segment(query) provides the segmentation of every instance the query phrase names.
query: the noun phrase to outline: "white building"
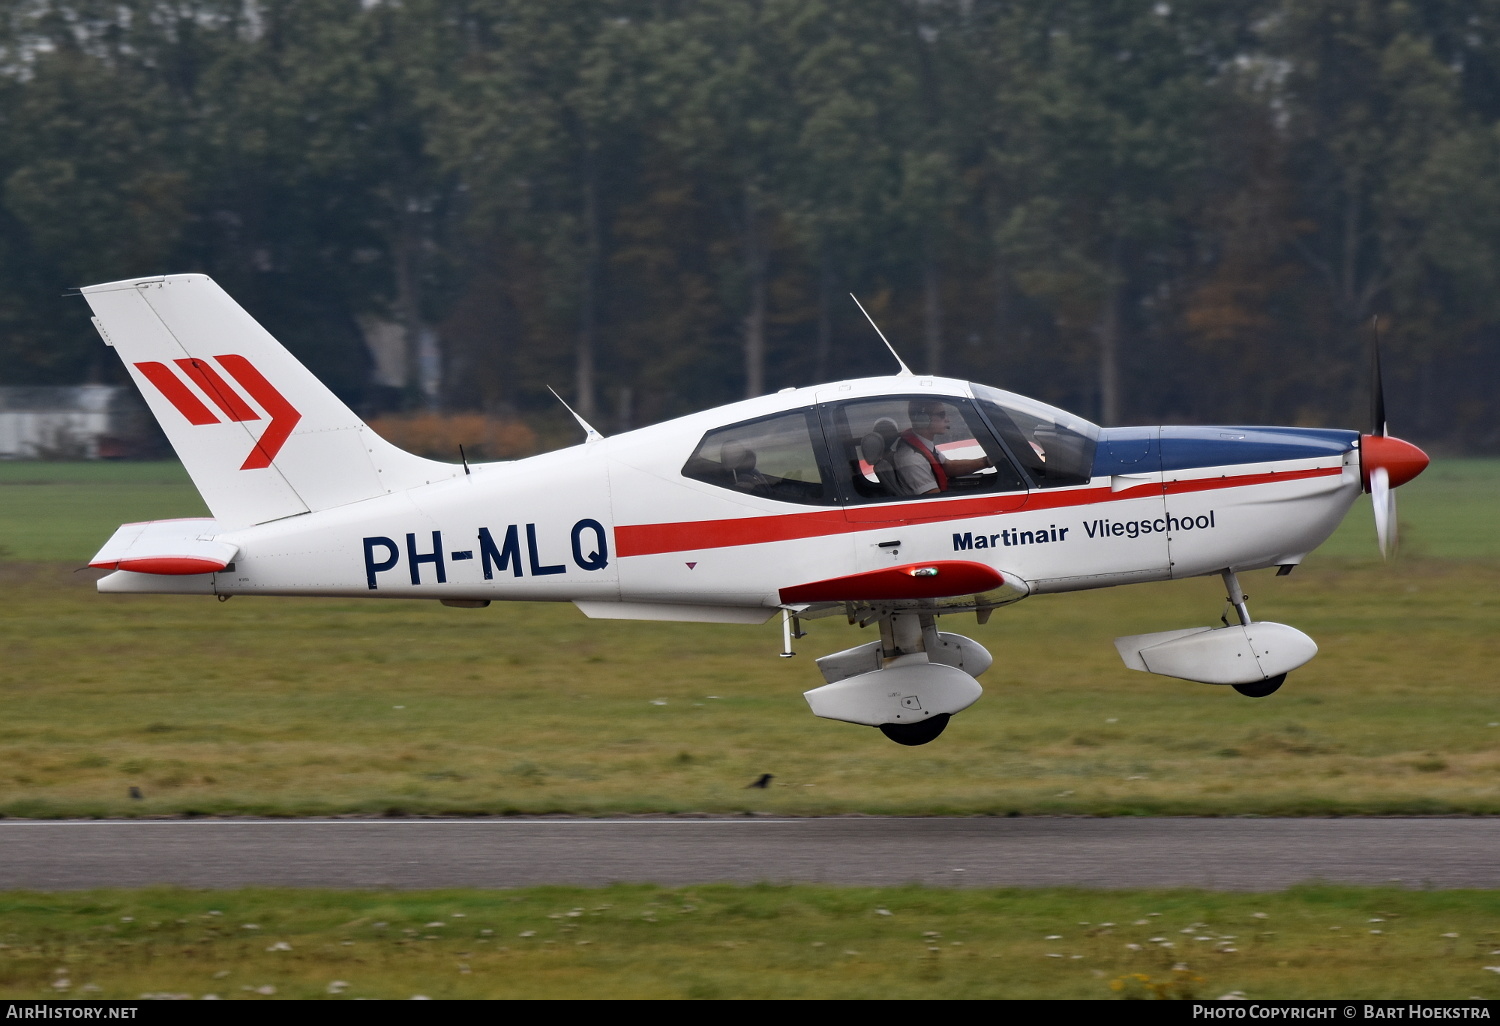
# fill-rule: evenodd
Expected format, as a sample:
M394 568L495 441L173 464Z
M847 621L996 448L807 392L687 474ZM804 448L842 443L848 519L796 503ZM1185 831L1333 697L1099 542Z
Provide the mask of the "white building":
M129 388L110 385L82 385L74 386L0 386L0 459L95 459L133 455L136 417Z

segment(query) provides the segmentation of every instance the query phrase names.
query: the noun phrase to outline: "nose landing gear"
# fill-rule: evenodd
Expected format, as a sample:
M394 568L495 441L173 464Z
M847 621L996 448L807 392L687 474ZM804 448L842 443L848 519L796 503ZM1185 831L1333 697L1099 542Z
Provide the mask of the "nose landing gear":
M1305 664L1317 654L1316 643L1300 631L1283 624L1253 621L1248 610L1247 599L1232 568L1221 572L1226 587L1228 605L1220 627L1183 629L1115 639L1117 649L1128 668L1210 684L1229 685L1246 697L1264 698L1278 691L1289 672ZM1230 623L1230 609L1237 622Z
M1248 627L1253 623L1247 608L1248 597L1243 592L1236 574L1231 570L1226 569L1221 575L1227 590L1227 601L1237 614L1241 626ZM1288 674L1283 672L1257 682L1243 683L1235 683L1231 685L1239 694L1253 698L1267 697L1276 692L1286 680ZM1228 626L1227 610L1221 620Z

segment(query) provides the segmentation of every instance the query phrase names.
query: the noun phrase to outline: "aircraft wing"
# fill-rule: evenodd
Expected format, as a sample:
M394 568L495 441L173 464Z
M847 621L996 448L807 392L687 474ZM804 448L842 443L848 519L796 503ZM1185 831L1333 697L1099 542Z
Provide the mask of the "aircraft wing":
M890 567L779 589L782 603L793 604L834 601L925 599L985 593L1000 587L1004 582L1003 576L987 565L968 561L941 560L933 562Z

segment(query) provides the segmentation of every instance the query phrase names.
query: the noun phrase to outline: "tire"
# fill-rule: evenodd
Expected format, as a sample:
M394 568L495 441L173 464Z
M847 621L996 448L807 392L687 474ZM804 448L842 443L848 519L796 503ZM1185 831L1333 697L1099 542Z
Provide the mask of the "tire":
M945 729L952 717L947 713L940 713L920 722L909 724L888 723L880 725L878 729L894 742L906 746L917 746L924 745L936 739Z
M1283 673L1260 682L1249 684L1235 684L1231 686L1238 692L1248 697L1257 698L1267 697L1277 691L1286 680L1287 674Z

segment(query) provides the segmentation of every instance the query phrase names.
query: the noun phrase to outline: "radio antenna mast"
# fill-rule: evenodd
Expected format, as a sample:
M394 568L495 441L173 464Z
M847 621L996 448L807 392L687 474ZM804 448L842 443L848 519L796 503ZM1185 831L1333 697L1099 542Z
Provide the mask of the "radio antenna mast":
M868 312L863 306L855 295L851 291L850 296L870 323L897 362L900 368L899 376L914 376L912 372L904 362Z
M548 385L548 389L573 417L576 422L586 431L586 442L590 443L601 440L605 437L585 420L552 388Z

